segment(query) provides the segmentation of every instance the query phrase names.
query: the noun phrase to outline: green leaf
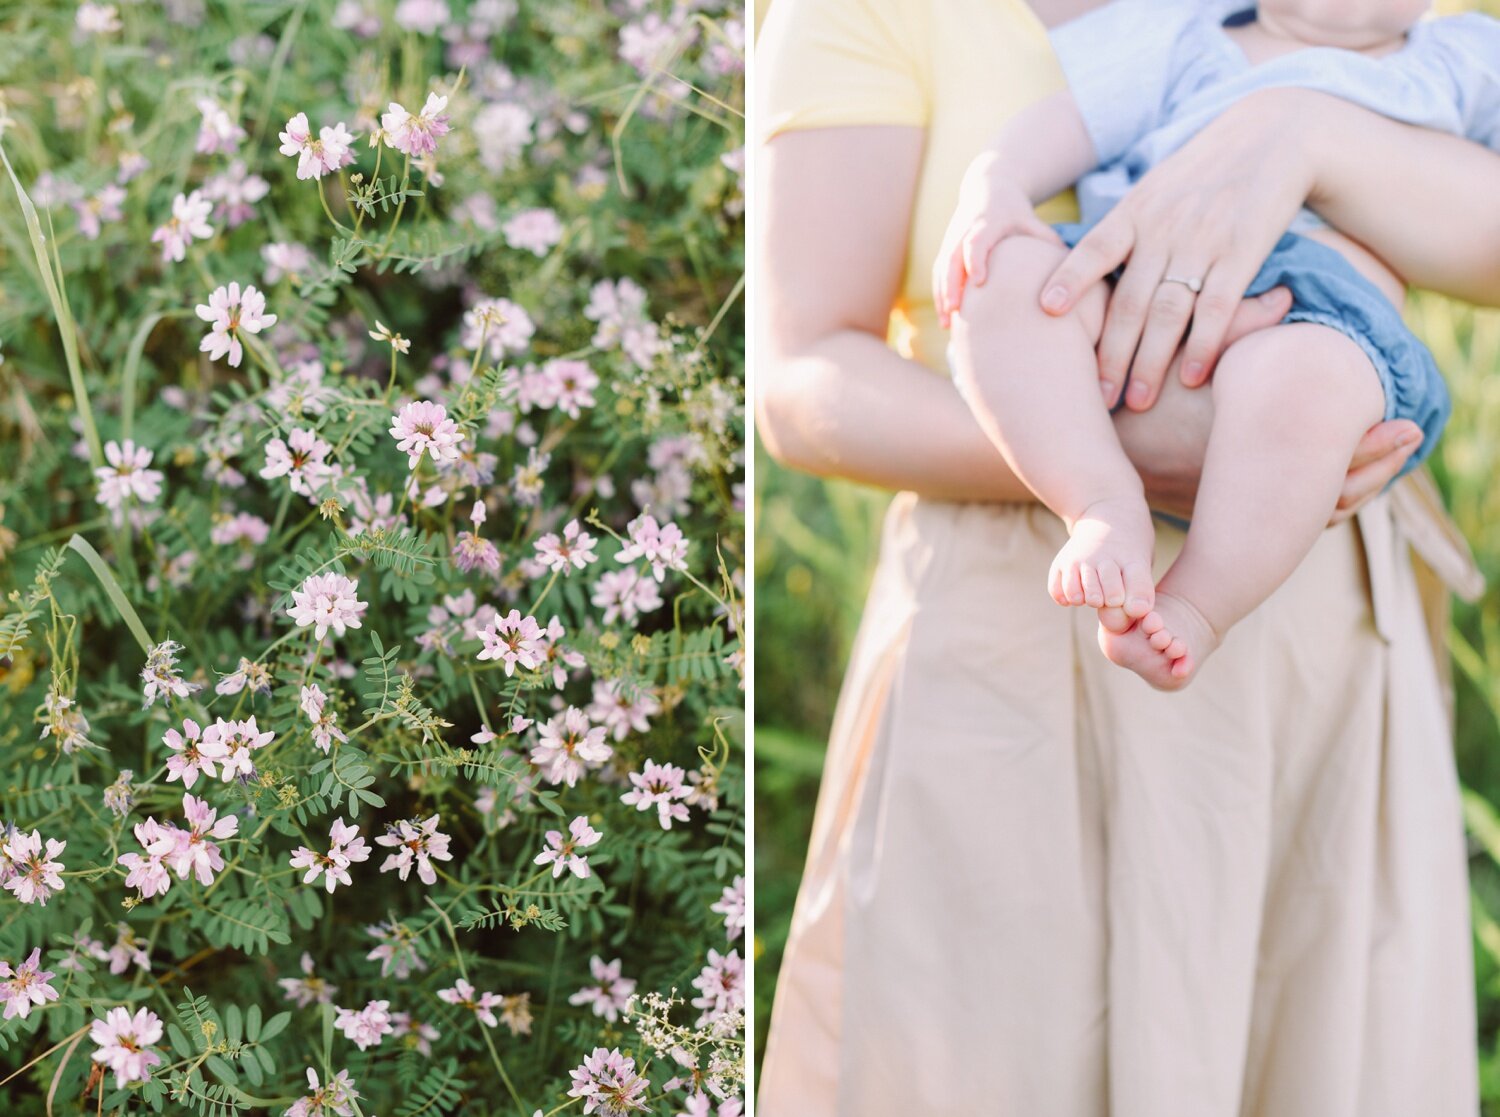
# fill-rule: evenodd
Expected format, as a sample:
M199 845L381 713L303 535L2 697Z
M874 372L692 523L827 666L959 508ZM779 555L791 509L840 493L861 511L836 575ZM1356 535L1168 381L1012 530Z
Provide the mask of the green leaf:
M68 547L82 556L93 572L118 612L139 643L144 653L149 655L153 642L133 607L126 598L112 571L89 542L75 533L69 540Z

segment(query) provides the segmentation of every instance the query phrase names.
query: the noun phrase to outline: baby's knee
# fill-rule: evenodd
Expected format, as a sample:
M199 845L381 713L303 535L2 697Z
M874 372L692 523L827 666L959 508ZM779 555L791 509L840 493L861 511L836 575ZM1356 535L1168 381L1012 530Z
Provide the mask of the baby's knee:
M1042 316L1040 297L1043 284L1066 255L1066 249L1032 236L1010 236L999 242L992 250L988 261L987 276L984 285L970 284L965 288L959 318L968 320L970 324L1029 315Z

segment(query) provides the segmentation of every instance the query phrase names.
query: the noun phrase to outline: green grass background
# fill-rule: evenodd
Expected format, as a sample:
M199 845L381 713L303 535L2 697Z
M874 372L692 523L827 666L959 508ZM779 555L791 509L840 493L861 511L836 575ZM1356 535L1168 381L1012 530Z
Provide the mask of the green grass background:
M826 482L786 471L760 453L756 474L756 722L755 743L756 1029L761 1052L805 851L833 705L873 569L886 494L840 482ZM1456 412L1432 463L1451 510L1473 548L1491 588L1477 606L1457 605L1450 642L1455 654L1458 729L1456 745L1470 835L1482 1085L1487 1113L1500 1114L1500 403L1500 311L1480 311L1433 296L1414 297L1407 316L1435 353L1451 387Z

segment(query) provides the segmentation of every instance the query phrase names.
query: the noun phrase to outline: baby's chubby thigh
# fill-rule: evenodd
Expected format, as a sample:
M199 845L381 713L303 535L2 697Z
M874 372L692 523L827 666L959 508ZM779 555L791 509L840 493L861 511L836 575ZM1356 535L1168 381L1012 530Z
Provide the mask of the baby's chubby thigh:
M1271 441L1319 438L1338 463L1341 476L1357 439L1385 416L1385 398L1379 375L1362 346L1338 329L1310 322L1291 322L1256 331L1238 340L1226 350L1213 375L1215 424L1262 423L1262 434Z

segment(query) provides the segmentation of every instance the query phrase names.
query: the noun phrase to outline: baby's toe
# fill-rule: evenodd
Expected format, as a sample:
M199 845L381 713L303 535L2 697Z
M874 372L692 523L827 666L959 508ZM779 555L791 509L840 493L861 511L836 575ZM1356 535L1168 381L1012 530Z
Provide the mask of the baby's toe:
M1118 563L1110 559L1105 559L1099 563L1097 572L1105 606L1113 608L1122 608L1125 602L1125 591L1123 574Z
M1097 570L1090 563L1081 563L1080 568L1080 581L1084 596L1084 602L1088 607L1097 609L1104 607L1105 601Z
M1170 632L1163 629L1148 635L1148 642L1152 649L1159 652L1165 652L1173 642L1173 638Z
M1103 629L1115 634L1122 634L1128 631L1136 622L1124 612L1123 608L1107 605L1098 611L1098 618Z
M1122 570L1123 586L1125 596L1124 607L1127 614L1137 618L1143 617L1152 610L1155 598L1155 589L1149 565L1144 563L1125 563Z

